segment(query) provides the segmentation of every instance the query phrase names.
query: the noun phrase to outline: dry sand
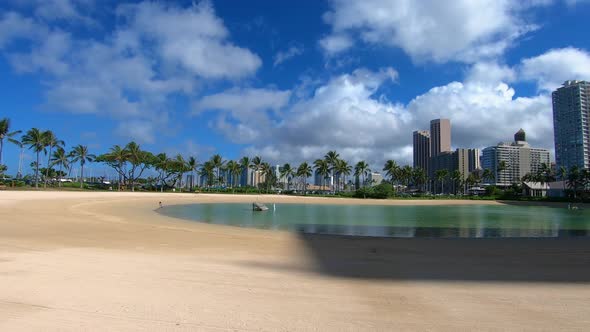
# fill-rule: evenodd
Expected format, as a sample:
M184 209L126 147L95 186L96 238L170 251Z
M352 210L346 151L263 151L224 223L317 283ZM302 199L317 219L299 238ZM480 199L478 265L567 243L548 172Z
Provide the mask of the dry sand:
M229 331L397 331L528 330L532 331L585 330L590 324L589 244L587 240L542 242L491 242L381 239L371 240L307 238L292 233L238 228L186 222L154 213L158 201L170 204L193 202L252 202L253 196L123 193L21 192L0 191L0 331L125 331L130 330ZM382 204L376 201L268 196L263 201L344 204L355 203ZM388 201L389 204L500 204L496 202L435 201Z

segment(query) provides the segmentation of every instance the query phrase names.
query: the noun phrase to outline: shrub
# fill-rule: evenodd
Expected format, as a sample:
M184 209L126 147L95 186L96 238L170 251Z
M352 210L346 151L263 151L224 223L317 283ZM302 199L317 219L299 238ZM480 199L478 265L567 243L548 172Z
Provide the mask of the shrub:
M489 186L485 188L486 192L485 195L488 196L493 196L500 195L503 193L500 189L495 186Z
M394 196L395 192L391 186L391 184L383 183L376 186L360 188L354 192L354 197L359 198L363 198L384 199L389 198Z

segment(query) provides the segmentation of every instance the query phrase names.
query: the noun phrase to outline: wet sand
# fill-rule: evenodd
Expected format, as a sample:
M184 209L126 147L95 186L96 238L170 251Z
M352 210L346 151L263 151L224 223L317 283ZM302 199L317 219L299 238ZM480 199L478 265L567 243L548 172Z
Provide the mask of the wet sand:
M203 331L318 331L517 330L585 330L590 324L590 242L586 239L557 239L518 241L478 241L423 239L356 239L341 237L308 237L286 232L246 229L182 221L155 213L159 200L166 204L198 202L253 202L254 196L176 194L1 191L0 196L0 331L158 330ZM260 198L266 202L306 202L323 204L502 204L494 201L430 200L380 201L274 196Z

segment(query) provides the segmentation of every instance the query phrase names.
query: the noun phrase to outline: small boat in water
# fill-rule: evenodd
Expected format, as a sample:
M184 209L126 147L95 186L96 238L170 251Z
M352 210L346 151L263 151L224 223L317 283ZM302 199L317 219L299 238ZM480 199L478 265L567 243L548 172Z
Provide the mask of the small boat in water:
M267 211L269 208L265 205L264 204L255 202L255 203L252 204L253 211Z

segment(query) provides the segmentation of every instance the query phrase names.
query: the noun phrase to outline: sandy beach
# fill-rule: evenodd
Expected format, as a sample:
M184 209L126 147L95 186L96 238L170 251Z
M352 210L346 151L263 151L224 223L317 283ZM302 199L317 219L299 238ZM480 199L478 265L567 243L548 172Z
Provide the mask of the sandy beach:
M203 224L170 218L155 212L159 201L168 204L208 202L252 202L253 196L187 194L0 191L0 331L7 331L227 331L501 331L583 331L590 325L590 242L586 239L565 239L501 241L414 239L359 239L307 237L292 233ZM262 197L265 202L306 202L322 204L385 204L380 201L277 196ZM386 204L502 204L494 201L414 200L408 201L386 201Z

